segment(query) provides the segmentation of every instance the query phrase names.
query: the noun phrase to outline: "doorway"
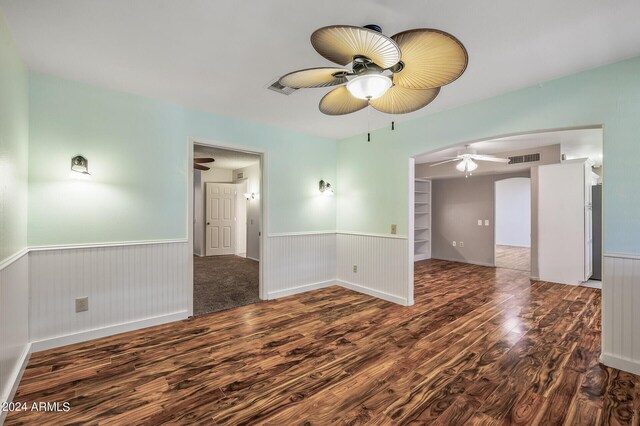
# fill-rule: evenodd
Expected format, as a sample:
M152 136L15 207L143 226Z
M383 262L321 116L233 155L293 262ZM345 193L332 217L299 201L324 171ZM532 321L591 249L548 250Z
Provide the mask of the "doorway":
M261 189L262 185L262 154L197 143L193 143L193 154L193 315L197 316L259 302L260 298L262 215Z
M516 177L496 181L494 190L495 200L495 228L495 267L531 272L531 179L527 177Z
M408 296L411 301L414 268L429 265L432 259L506 268L532 279L565 284L599 287L602 262L602 234L603 128L597 125L579 128L558 129L509 135L460 143L409 158L409 224L408 249L415 254L409 263ZM519 215L522 225L518 228L525 241L502 239L495 227L505 223L496 210L495 190L497 181L529 177L530 217ZM429 231L430 257L426 259L418 253L420 226L417 221L420 201L417 181L430 181L429 199ZM525 233L529 229L528 242Z

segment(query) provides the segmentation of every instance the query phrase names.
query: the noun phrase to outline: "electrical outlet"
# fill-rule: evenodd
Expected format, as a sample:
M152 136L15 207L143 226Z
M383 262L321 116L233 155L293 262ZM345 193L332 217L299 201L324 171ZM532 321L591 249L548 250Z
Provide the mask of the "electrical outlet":
M462 241L459 242L459 247L462 247L460 248L464 247L464 242Z
M88 311L89 307L88 297L83 297L81 298L76 298L75 301L75 307L76 313L87 311Z
M391 224L391 234L397 234L397 225L395 224Z
M456 241L453 241L452 245L454 246L452 247L456 247L457 245Z
M489 226L489 220L487 219L484 220L484 225L487 226Z
M478 226L482 226L483 224L483 223L482 219L478 219L477 224Z
M358 268L357 265L353 265L353 273L357 273L358 272Z

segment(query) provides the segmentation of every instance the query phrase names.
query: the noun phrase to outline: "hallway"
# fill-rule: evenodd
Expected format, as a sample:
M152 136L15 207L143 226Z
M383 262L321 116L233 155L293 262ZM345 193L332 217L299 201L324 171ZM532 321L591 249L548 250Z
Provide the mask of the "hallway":
M212 256L204 257L194 256L194 316L210 313L259 302L259 262L246 258L233 255L226 256Z

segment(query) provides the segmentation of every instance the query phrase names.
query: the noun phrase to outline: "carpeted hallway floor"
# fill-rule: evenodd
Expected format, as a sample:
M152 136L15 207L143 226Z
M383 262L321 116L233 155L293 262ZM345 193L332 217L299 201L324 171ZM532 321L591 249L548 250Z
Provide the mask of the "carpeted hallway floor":
M227 256L214 256L204 257L194 256L194 316L259 302L259 263L253 260L233 255Z

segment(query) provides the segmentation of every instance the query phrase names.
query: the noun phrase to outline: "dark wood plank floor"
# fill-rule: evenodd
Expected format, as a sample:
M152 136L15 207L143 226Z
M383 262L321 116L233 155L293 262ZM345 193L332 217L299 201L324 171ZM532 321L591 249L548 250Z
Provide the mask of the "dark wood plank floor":
M640 377L600 365L600 290L529 281L527 272L425 260L417 264L415 307L403 307L337 287L333 287L271 302L246 306L197 318L52 350L33 355L17 392L16 401L68 401L72 410L66 413L9 413L7 424L61 424L72 423L107 424L329 424L525 424L638 424L640 409Z

